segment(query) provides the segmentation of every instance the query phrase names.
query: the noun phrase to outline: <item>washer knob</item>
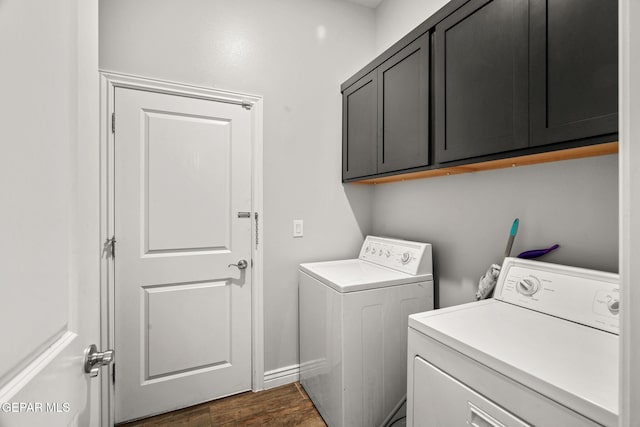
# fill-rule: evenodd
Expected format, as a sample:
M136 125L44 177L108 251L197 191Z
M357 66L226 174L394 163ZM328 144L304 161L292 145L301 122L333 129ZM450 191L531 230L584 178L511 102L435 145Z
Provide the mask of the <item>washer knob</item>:
M403 252L401 256L401 263L404 265L408 264L411 260L411 254L408 252Z
M612 299L607 303L607 307L612 314L614 315L618 315L619 313L619 300L617 299Z
M539 283L536 278L529 277L519 281L516 288L519 293L526 296L533 296L539 289Z

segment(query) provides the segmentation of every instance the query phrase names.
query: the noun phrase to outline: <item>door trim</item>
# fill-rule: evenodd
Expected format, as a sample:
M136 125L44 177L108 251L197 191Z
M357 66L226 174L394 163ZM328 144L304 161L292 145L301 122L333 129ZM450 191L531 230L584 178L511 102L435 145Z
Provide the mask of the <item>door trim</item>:
M111 117L114 110L114 96L116 88L126 88L236 104L251 104L253 133L252 142L252 240L251 244L253 265L252 274L252 391L258 391L264 389L264 336L263 313L263 233L264 228L263 203L263 100L261 96L159 80L101 70L100 75L101 96L100 107L100 245L112 236L114 228L114 167L113 134L111 130ZM103 256L101 260L100 276L101 314L101 348L114 348L115 313L114 304L115 297L114 264L111 259ZM102 414L101 425L113 427L115 419L113 367L109 366L109 375L101 376L102 400ZM258 228L255 218L258 213Z

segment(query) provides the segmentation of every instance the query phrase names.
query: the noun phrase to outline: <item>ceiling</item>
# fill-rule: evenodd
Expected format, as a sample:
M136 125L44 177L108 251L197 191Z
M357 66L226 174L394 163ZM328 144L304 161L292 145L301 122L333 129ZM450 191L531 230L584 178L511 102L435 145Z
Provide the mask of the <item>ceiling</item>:
M347 0L353 3L355 3L368 7L376 9L375 8L383 1L381 0Z

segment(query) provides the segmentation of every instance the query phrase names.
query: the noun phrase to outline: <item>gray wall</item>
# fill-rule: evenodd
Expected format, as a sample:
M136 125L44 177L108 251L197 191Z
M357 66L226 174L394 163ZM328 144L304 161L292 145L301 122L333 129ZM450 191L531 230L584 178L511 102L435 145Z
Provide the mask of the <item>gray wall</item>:
M411 30L417 26L448 2L448 0L385 0L376 8L376 54L381 53L404 36Z
M345 186L341 185L341 100L339 85L374 57L375 18L372 10L348 2L320 0L181 0L100 0L100 65L102 69L198 85L252 93L264 96L264 228L265 274L264 278L265 370L298 364L297 293L297 266L300 262L350 257L359 250L364 234L371 230L370 202L372 188L364 186ZM292 219L304 219L305 238L292 239Z
M617 270L617 156L612 156L375 186L340 184L341 108L338 85L442 6L443 0L385 0L375 11L342 1L324 0L183 0L100 0L100 65L102 69L212 87L264 95L265 207L265 367L266 371L297 364L297 266L300 262L352 257L357 251L365 233L372 233L433 242L441 305L446 306L472 300L478 278L491 263L500 260L512 220L518 215L521 225L513 253L558 242L562 247L547 260L613 271ZM292 219L305 219L305 238L292 239Z
M375 187L373 204L374 234L433 242L436 274L441 307L472 301L479 277L492 263L501 261L512 220L520 217L520 226L512 254L557 243L562 247L542 260L616 272L618 268L618 172L617 155L484 172L380 185ZM386 0L377 8L377 51L383 51L447 2L441 0Z
M514 256L525 250L546 247L554 243L561 244L559 249L540 260L617 272L618 260L618 229L617 154L603 157L567 161L380 185L376 186L374 197L374 234L426 241L433 244L435 266L441 307L472 301L480 276L493 263L501 263L510 227L514 218L520 218L520 226L512 252Z

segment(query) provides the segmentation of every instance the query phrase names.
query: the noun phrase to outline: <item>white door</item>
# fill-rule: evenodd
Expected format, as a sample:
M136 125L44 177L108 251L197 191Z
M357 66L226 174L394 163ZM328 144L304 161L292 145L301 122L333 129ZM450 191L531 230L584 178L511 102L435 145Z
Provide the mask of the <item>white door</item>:
M117 352L115 391L116 401L116 423L180 408L251 389L251 223L251 112L236 104L116 87L115 92L115 239L115 348Z
M0 115L2 119L0 171L0 323L2 330L0 346L0 426L98 426L100 421L99 385L101 377L91 378L83 372L83 351L91 343L100 344L99 270L100 266L99 232L98 155L99 84L98 75L98 0L64 0L52 2L47 0L5 0L0 2L0 56L4 65L0 68Z

